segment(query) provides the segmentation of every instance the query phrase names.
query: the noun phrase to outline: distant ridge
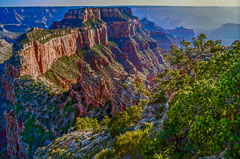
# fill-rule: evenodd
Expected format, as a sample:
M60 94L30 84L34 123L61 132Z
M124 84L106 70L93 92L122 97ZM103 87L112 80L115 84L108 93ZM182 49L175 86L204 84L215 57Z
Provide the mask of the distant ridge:
M221 39L223 44L228 45L229 45L233 42L232 41L236 40L240 40L240 24L231 23L227 23L221 26L221 27L214 30L208 34L208 38L213 40L217 40Z

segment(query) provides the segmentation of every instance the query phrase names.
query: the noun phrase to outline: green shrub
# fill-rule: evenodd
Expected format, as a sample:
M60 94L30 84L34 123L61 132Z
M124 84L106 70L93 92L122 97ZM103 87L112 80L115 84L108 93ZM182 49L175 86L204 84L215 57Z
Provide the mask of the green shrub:
M103 126L108 125L111 120L109 117L110 116L104 116L104 118L100 121L100 125Z
M105 149L101 150L98 154L97 152L95 159L115 159L116 158L115 151L116 150L112 150Z
M76 130L79 131L90 129L94 129L93 130L94 133L101 132L102 130L102 128L98 122L98 120L96 119L94 119L86 117L87 118L77 118L76 121Z

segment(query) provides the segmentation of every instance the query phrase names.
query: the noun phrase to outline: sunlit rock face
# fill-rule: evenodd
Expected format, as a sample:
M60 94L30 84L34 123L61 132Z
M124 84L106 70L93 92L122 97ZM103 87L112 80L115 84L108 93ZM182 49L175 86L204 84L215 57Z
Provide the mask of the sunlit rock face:
M6 125L4 131L7 140L8 150L8 154L10 158L16 158L20 156L23 158L32 158L37 148L49 144L56 136L60 136L66 132L74 123L76 117L83 117L87 116L101 119L105 115L111 116L120 111L125 110L128 106L137 104L145 96L138 92L137 88L132 86L135 80L139 78L144 87L148 88L148 83L152 81L156 74L164 68L164 62L162 58L162 49L158 47L157 41L151 38L148 34L142 27L138 18L133 15L131 9L127 8L87 8L83 9L71 10L65 14L65 18L61 21L53 23L50 30L44 30L39 28L35 28L19 38L13 49L13 55L7 62L5 66L5 73L2 78L3 96L8 111L5 114ZM30 138L27 134L31 134Z
M80 30L76 29L69 30L65 31L60 31L56 33L58 37L54 37L45 43L42 43L38 41L32 41L28 43L23 45L23 49L21 49L20 53L22 56L21 60L21 64L20 75L31 75L34 79L43 74L51 67L52 63L58 59L63 56L69 56L76 53L77 50L83 48L92 48L94 45L99 44L107 45L108 42L106 29L106 25L102 25L101 27L89 30L84 28ZM32 32L26 34L34 34L37 30L39 33L39 28L35 28ZM42 37L43 40L49 38L47 37L52 35L46 35L46 37ZM60 37L59 34L63 34Z

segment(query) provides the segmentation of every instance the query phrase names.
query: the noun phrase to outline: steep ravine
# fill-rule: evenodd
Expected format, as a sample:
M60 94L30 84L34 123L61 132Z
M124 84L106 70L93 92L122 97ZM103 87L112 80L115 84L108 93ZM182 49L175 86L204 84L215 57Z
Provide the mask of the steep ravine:
M46 30L35 28L20 38L14 46L14 52L12 57L8 61L5 66L5 73L2 79L3 92L4 102L6 106L6 112L4 116L6 120L6 133L8 154L9 158L31 158L38 147L46 146L57 137L61 136L67 132L70 127L74 126L76 117L83 116L94 117L100 119L105 115L113 115L117 112L124 110L130 105L136 105L145 96L130 86L136 80L141 81L146 88L156 74L164 68L164 62L161 55L162 49L157 47L157 43L145 34L137 17L133 16L130 8L85 8L87 9L71 10L65 15L65 19L52 25L55 30ZM79 26L70 26L74 21L79 21Z

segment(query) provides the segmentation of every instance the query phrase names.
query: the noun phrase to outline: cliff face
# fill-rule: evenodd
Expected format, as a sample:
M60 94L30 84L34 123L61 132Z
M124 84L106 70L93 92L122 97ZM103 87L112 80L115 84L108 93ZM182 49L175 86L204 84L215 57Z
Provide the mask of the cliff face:
M63 36L58 37L54 37L48 41L44 43L40 43L39 41L33 41L29 43L23 45L23 49L20 52L21 57L21 61L20 76L27 75L31 75L35 80L39 76L45 74L46 71L51 68L53 62L63 56L69 56L76 53L77 50L83 48L92 48L94 45L99 44L107 45L108 42L106 29L107 29L105 25L100 26L102 27L91 29L84 28L82 29L75 29L71 30L66 33L63 30ZM30 33L35 34L36 31L40 30L36 28Z
M82 20L83 23L89 20L93 20L93 21L102 19L100 17L100 9L98 8L88 8L84 9L84 8L82 9L74 10L70 10L65 14L64 19L73 19Z
M111 45L110 44L110 48L116 56L119 63L123 64L125 71L133 73L133 72L140 71L145 77L151 74L155 74L160 71L161 71L163 62L161 58L161 49L157 48L157 43L162 46L165 45L163 41L156 41L151 38L148 33L144 31L140 22L138 18L133 15L130 8L122 7L124 8L99 8L73 9L65 14L65 17L62 21L54 23L51 28L56 29L61 28L80 27L84 25L83 21L92 21L93 24L99 21L104 21L107 26L107 31L108 39L118 45L115 46ZM86 12L90 12L96 15L88 16L84 16ZM168 37L167 41L168 40L172 43ZM100 16L98 15L100 11Z
M183 27L179 27L175 29L167 29L167 31L177 36L178 37L178 41L181 41L185 39L187 41L192 41L192 39L195 35L193 30L192 29L188 29Z
M151 33L149 33L152 38L157 41L158 46L164 49L169 50L171 46L171 45L176 44L174 45L179 45L182 40L184 40L191 41L194 36L195 36L193 30L182 27L181 27L174 29L164 29L158 26L153 22L150 21L145 18L143 18L140 22L144 29L145 29L150 32Z
M139 19L137 17L133 16L132 12L130 8L102 8L101 11L101 18L107 23L108 29L108 33L109 39L115 39L124 38L128 38L132 36L136 36L136 29L140 27Z
M149 35L155 40L157 41L158 46L164 49L170 49L171 45L174 44L178 44L178 40L176 36L168 32L164 29L158 26L153 22L150 21L145 18L144 18L140 21L144 29L147 29L145 30L149 31Z
M140 26L139 19L136 17L132 15L132 12L130 8L84 8L80 9L72 9L68 11L65 15L63 20L58 22L54 22L51 27L51 29L60 29L78 27L82 27L85 23L89 21L93 22L96 21L100 21L102 20L107 23L108 33L109 38L128 38L131 36L135 36L136 34L136 28Z
M12 44L7 42L3 39L0 39L0 64L4 63L4 61L5 61L11 57L12 53Z
M27 146L25 148L25 145L21 138L20 134L21 134L23 130L23 126L21 121L17 121L15 117L10 115L9 113L5 113L4 116L6 120L7 123L6 128L7 128L6 133L7 131L6 136L7 142L8 156L11 158L18 158L25 159L27 156L28 155ZM12 133L9 133L10 132Z
M157 47L157 43L147 35L142 28L138 18L133 16L130 8L86 8L88 9L71 10L65 14L65 19L52 25L52 30L44 30L35 28L19 39L14 47L14 54L5 66L5 74L2 79L3 91L3 97L7 104L6 123L6 134L8 145L8 154L10 158L17 158L18 155L24 158L31 158L35 150L39 147L46 145L55 138L67 132L70 127L74 125L75 117L82 116L94 117L100 119L105 115L112 115L120 111L124 110L130 105L136 105L141 98L145 98L144 94L139 92L131 86L133 82L136 78L140 78L146 84L164 67L164 63L161 54L162 50Z

